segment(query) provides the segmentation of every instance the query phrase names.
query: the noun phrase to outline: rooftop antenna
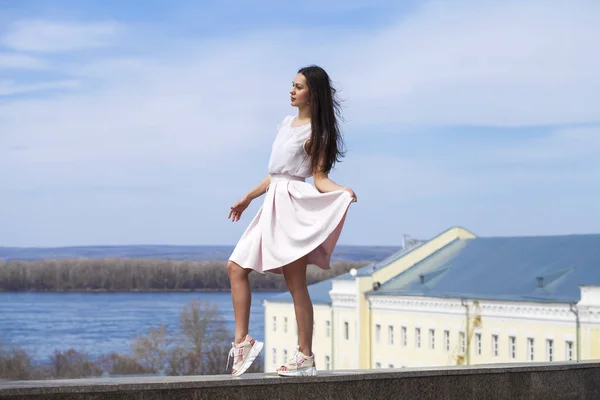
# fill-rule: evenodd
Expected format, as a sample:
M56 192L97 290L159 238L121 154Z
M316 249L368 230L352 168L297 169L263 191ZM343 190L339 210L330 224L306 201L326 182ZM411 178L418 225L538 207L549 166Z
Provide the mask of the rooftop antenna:
M410 237L411 236L407 234L403 234L403 246L402 244L403 249L406 249L407 247L407 242Z

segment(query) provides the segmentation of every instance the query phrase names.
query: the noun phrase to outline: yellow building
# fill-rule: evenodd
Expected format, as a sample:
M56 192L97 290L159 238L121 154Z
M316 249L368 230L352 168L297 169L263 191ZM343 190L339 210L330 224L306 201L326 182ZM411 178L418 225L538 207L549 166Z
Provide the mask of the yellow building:
M318 369L358 369L522 362L600 359L600 235L577 235L522 237L477 237L466 229L454 227L427 241L403 250L383 261L309 287L315 310L314 350ZM286 293L265 301L265 372L273 372L294 350L298 339L291 296Z

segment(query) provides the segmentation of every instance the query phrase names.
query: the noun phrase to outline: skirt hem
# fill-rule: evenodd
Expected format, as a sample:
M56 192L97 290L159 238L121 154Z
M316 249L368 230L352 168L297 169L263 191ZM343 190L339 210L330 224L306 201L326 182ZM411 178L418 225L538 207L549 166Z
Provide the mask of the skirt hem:
M279 275L283 273L284 267L304 257L308 257L307 264L316 266L323 270L331 269L330 260L344 225L352 199L347 191L319 193L313 186L303 182L294 188L294 195L288 191L289 180L282 186L270 187L265 202L245 232L228 259L243 268L255 271L264 275L268 272ZM299 242L279 243L275 238L279 235L275 232L278 228L270 221L279 221L272 212L288 203L284 199L284 204L280 205L279 201L275 202L275 194L270 192L279 188L284 193L289 193L296 203L292 207L296 207L304 201L304 197L307 196L307 207L314 209L314 201L323 198L324 207L334 207L331 211L322 210L327 214L314 216L318 222L322 217L326 222L311 234L309 242L303 244ZM293 225L288 225L285 229L289 232L294 232ZM265 258L271 262L269 266L265 266ZM285 257L286 252L292 253L292 257ZM299 251L293 255L295 246ZM276 230L271 231L267 226L271 226ZM262 229L268 229L265 233Z

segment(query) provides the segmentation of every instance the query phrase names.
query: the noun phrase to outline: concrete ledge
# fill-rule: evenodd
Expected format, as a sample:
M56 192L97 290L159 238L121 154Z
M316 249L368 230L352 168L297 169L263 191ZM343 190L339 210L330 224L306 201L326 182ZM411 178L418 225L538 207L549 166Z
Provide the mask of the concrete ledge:
M440 399L507 399L549 400L560 399L595 400L600 398L600 362L573 362L569 363L531 364L514 364L462 367L407 369L364 371L323 371L317 377L285 378L272 374L248 374L238 378L232 378L227 375L214 376L114 378L40 381L17 381L0 383L0 399L15 400L26 399L101 400L208 399L284 399L301 398L305 400L314 399L413 399L417 400Z

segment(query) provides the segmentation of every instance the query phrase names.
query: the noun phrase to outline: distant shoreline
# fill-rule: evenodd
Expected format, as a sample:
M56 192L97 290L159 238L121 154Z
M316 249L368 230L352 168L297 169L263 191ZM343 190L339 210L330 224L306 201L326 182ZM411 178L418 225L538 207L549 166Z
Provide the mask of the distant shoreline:
M159 293L163 292L168 293L214 293L225 292L229 293L232 291L228 288L220 289L152 289L128 290L119 290L97 289L90 289L86 290L84 289L62 290L4 290L0 288L0 293ZM277 293L282 291L281 289L252 289L252 292L270 292Z
M170 292L174 293L231 292L230 283L225 261L180 261L157 259L107 259L83 259L24 261L0 261L0 292L75 293L148 293ZM358 269L370 263L369 261L335 261L330 264L330 269L323 270L315 266L310 266L307 271L307 284L311 284L344 274L354 268ZM288 290L282 274L256 273L249 276L251 290L257 292L284 292Z
M94 246L24 247L4 246L0 245L0 262L27 261L46 261L108 259L158 259L166 261L191 261L218 262L227 261L235 246L231 245L100 245ZM332 262L340 261L381 260L400 250L400 246L372 245L348 245L338 244L334 250L331 258Z

